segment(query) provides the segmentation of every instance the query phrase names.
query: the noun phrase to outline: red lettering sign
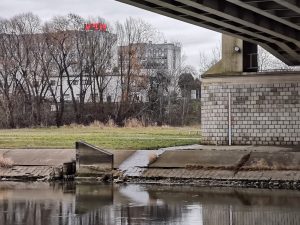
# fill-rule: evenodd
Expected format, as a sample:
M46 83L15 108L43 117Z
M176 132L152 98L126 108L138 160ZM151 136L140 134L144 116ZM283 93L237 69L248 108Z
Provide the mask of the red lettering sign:
M93 30L97 31L97 30L106 32L107 30L107 25L103 23L88 23L90 24L85 24L84 26L84 30L89 31L89 30Z
M91 24L85 24L85 28L83 29L87 30L90 30L91 28Z

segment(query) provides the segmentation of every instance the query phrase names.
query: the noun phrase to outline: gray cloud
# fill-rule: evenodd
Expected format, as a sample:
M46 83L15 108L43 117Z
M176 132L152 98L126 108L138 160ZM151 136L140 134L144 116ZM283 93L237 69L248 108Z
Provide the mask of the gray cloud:
M151 24L163 33L168 41L177 41L182 43L183 47L183 52L186 57L186 63L197 67L199 58L199 52L208 52L220 43L221 35L215 32L205 29L170 18L153 13L140 9L112 0L32 0L0 0L0 17L8 18L20 13L31 12L40 16L42 20L46 21L57 15L65 15L71 12L87 18L99 16L112 23L123 20L129 16L142 18Z

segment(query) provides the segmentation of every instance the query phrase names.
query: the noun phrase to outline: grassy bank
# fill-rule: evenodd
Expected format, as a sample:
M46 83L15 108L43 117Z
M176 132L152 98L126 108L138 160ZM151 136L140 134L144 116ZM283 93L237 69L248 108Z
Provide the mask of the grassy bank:
M74 148L75 141L82 140L100 147L108 149L154 149L162 147L195 144L200 144L200 135L195 132L200 130L196 127L160 127L122 128L106 127L102 128L98 127L65 127L63 128L46 128L24 129L4 130L0 130L0 148Z

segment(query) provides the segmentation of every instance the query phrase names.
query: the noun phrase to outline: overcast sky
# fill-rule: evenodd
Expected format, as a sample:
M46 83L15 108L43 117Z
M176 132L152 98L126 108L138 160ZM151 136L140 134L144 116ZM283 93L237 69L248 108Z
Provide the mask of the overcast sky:
M71 12L86 18L90 17L99 16L111 23L118 21L124 21L128 16L142 18L162 32L167 40L172 42L177 41L183 43L183 53L186 57L185 64L191 65L197 68L198 67L199 55L200 52L210 52L210 49L214 48L220 44L221 35L218 33L163 16L153 13L112 0L0 0L0 17L9 18L19 13L32 12L40 16L43 21L51 19L51 17L59 15L65 15Z

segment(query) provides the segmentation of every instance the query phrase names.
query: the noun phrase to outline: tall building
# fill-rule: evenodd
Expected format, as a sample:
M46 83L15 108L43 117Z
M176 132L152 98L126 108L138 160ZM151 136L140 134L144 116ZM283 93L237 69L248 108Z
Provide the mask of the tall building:
M63 93L65 101L72 101L72 91L76 101L93 102L91 101L100 102L113 101L119 97L118 82L118 77L113 74L113 69L116 65L115 64L117 52L117 35L107 32L101 32L98 30L90 30L81 31L81 35L85 36L85 41L80 47L86 47L85 55L83 60L78 58L83 56L76 52L76 45L73 45L70 49L74 56L74 62L68 69L68 75L66 71L61 75L56 70L50 78L50 82L51 86L47 94L47 97L53 97L53 94L50 89L51 88L54 93L57 100L60 101L61 90L57 87L62 86ZM83 65L79 64L83 62Z
M159 44L150 42L148 43L143 43L133 44L129 46L119 46L118 53L118 64L120 69L121 67L128 66L130 59L131 61L132 67L137 75L153 75L153 72L157 72L158 70L162 70L171 73L181 67L181 46L177 43L167 43L167 42Z

